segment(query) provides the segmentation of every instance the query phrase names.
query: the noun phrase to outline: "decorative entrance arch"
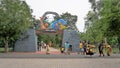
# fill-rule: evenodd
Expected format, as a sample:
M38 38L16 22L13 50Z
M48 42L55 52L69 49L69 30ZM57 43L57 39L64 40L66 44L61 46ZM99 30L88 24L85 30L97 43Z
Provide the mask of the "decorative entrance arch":
M63 46L64 48L64 44L67 40L69 43L70 44L74 47L72 47L74 52L75 51L78 51L77 47L78 49L79 47L79 40L80 42L79 33L78 35L77 31L73 30L64 30L68 27L66 26L67 22L63 19L60 19L59 15L55 12L45 12L41 18L40 16L40 25L41 29L40 30L36 30L36 34L39 35L46 35L44 34L49 35L51 35L52 34L56 36L56 39L59 39L57 38L59 34L60 35L62 36L62 41L58 44L62 47ZM46 20L46 15L48 15L49 14L54 14L56 19L54 19L56 20L49 24L51 25L48 24L50 23L45 23L47 22L43 20ZM53 26L51 27L53 28L48 28L49 26ZM58 27L60 28L56 28L56 26ZM52 39L54 38L53 36ZM55 39L54 41L56 41Z
M61 30L66 29L67 21L63 20L65 19L60 19L59 14L55 13L57 12L53 12L47 11L49 12L45 12L41 18L40 16L40 26L41 30ZM54 14L55 15L54 20L50 22L48 20L50 19L45 16L49 14Z
M48 30L36 30L36 33L37 35L42 34L63 34L64 31L62 30L52 31L54 30L49 31L51 30L46 31Z
M43 14L43 19L45 19L45 16L49 14L53 14L56 15L56 18L59 18L59 14L55 12L48 11Z

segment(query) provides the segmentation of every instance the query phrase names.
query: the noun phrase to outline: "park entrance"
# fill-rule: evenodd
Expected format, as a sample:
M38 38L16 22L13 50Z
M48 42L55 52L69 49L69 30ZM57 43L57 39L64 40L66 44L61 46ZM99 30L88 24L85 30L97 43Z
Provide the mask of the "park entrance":
M64 44L65 42L69 42L70 46L71 44L72 46L73 51L78 51L79 47L79 42L80 40L79 35L77 31L73 29L71 29L73 26L70 27L68 24L68 23L64 18L60 18L58 14L55 12L46 12L41 18L40 16L40 21L38 25L39 25L40 28L38 29L30 29L28 32L24 33L28 36L25 38L17 41L15 45L15 51L18 52L35 52L39 50L41 48L37 47L39 46L39 43L43 42L48 44L49 43L51 47L53 47L57 49L61 48L59 47L63 47L65 46ZM48 14L53 14L53 17L49 17ZM74 21L74 16L73 19ZM70 20L72 20L71 18Z
M40 50L45 49L45 45L48 44L49 44L50 47L54 48L59 50L59 49L62 45L63 34L63 30L55 31L50 31L40 30L36 30L37 37L38 45L38 51L42 51ZM40 46L42 45L40 44L46 44L44 45Z

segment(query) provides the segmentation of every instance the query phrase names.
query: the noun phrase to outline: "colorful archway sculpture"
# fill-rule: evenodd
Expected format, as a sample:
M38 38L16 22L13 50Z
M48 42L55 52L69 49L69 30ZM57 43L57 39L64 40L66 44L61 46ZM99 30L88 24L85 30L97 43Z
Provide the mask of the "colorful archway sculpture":
M61 30L66 29L67 21L65 21L65 20L60 18L58 14L55 12L49 12L51 11L45 13L45 15L44 13L42 17L40 17L40 26L42 30L50 30L48 29L53 30ZM54 14L55 16L55 18L53 22L48 23L46 20L46 15L48 15L49 14Z

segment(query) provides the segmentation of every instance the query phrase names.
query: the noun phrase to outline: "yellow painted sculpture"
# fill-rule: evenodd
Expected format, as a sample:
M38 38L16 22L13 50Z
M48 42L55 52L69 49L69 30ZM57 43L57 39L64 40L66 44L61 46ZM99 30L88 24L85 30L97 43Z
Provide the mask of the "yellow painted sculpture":
M60 27L59 30L67 29L66 28L66 26L65 26L61 24L63 23L59 22Z
M104 48L106 48L107 54L109 57L111 55L112 51L112 49L110 45L106 43L104 44Z
M40 17L40 28L43 30L49 29L60 30L66 29L66 25L65 27L66 23L67 25L66 21L62 20L64 19L59 19L54 21L50 23L49 23L45 21L44 23L44 18L42 17Z
M44 23L43 21L43 17L40 17L40 25L42 30L43 28L43 30L48 28L48 23Z
M87 44L86 49L86 55L92 55L96 52L95 51L96 46L94 45Z

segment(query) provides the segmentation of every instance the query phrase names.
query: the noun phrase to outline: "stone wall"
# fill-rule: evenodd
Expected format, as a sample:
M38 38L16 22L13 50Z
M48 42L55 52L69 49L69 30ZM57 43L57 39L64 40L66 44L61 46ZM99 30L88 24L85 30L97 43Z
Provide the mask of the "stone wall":
M80 38L78 32L74 30L64 30L63 38L62 43L63 48L65 45L66 40L68 42L69 42L70 45L72 45L72 51L75 52L79 51L79 46Z
M17 52L36 52L37 50L37 37L35 33L35 30L34 29L30 29L24 34L28 36L22 39L18 40L17 41L15 44L14 51Z

